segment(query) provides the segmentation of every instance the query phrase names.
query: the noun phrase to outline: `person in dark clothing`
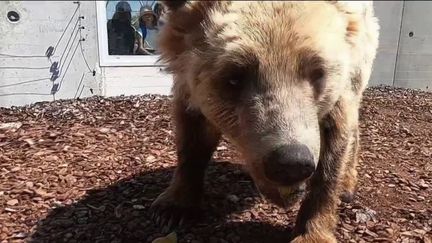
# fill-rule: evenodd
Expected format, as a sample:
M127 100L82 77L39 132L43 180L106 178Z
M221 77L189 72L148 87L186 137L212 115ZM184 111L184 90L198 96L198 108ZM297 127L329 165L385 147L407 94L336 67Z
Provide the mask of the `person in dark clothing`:
M120 1L116 6L116 10L114 14L112 19L108 21L107 25L108 35L108 43L109 55L134 55L135 34L135 30L131 24L131 8L129 4L125 1Z

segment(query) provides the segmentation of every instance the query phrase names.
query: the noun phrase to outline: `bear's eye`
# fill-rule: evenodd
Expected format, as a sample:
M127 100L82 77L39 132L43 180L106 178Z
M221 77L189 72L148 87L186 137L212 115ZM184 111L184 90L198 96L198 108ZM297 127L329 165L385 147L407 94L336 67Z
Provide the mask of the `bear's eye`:
M230 64L220 71L219 77L215 80L216 87L219 93L220 97L228 101L237 101L241 98L244 91L246 89L252 78L251 73L247 66L243 66Z
M316 94L320 94L323 90L325 86L325 78L326 74L324 69L320 67L318 68L312 69L309 73L308 78L310 83L311 83L315 90Z
M225 76L226 80L225 80L231 89L233 88L238 90L238 89L242 88L243 84L244 84L246 76L247 76L247 69L243 68L245 67L232 66L227 72L227 76Z
M299 55L300 62L299 67L300 77L309 82L315 87L317 92L320 92L325 82L326 70L323 68L326 67L324 59L319 56L316 52L309 50L303 50Z
M230 85L235 87L239 85L240 83L241 82L237 79L231 79L229 80L228 81L228 82Z
M230 77L227 81L227 84L231 87L229 88L240 89L244 81L243 82L243 77L237 76L232 76L234 77Z
M318 68L314 69L310 72L309 77L311 81L315 83L316 82L320 82L324 78L325 74L324 70L321 68Z

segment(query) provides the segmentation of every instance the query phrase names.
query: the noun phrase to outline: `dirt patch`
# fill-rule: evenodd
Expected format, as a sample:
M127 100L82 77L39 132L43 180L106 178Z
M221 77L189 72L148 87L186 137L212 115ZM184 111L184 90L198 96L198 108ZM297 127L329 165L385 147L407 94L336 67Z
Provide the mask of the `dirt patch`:
M169 98L160 96L135 96L131 97L104 98L94 97L82 100L46 102L20 108L0 109L0 242L149 242L162 235L149 218L149 205L168 184L174 169L176 158L169 112ZM340 221L337 231L337 238L342 242L431 242L432 230L432 94L409 90L382 87L367 90L361 111L361 162L359 167L360 181L359 191L353 203L340 205ZM219 147L206 178L205 217L193 227L188 227L178 232L179 242L286 242L296 214L296 209L285 211L268 203L259 196L249 176L243 172L239 164L241 160L229 143L223 142Z

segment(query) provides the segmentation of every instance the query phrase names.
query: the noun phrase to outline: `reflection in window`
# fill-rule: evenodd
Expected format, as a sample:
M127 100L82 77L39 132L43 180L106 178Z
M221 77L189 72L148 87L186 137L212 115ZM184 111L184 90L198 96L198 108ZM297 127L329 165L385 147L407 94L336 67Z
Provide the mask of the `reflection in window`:
M162 5L156 1L126 1L107 1L106 9L107 13L107 22L108 44L109 55L157 55L157 36L164 22L164 10Z

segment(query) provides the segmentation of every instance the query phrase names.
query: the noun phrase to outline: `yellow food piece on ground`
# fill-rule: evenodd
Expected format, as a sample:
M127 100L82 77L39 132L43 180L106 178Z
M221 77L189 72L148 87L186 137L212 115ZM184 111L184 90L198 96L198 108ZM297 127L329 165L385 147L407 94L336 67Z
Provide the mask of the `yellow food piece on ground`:
M293 190L292 187L279 187L278 189L281 197L283 198L287 198L288 197L292 194Z
M160 237L153 240L152 243L177 243L177 236L175 232L173 232L163 237Z

